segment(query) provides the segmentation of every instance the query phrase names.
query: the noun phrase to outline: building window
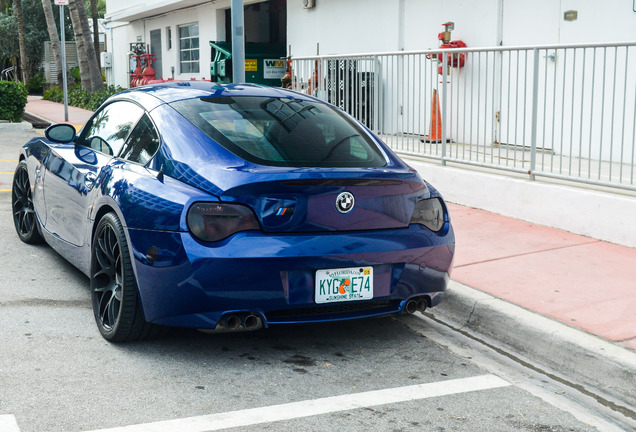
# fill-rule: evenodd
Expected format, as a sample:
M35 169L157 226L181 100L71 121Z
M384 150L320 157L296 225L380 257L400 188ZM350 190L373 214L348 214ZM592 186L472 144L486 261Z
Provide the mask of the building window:
M166 28L166 34L167 46L167 50L171 50L172 48L172 31L170 26L169 26L167 27Z
M180 73L199 73L199 33L198 24L189 24L191 25L179 26L179 43Z

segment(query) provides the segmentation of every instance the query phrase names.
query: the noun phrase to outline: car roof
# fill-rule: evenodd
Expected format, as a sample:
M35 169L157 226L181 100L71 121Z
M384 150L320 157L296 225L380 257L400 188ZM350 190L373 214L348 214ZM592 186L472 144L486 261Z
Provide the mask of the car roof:
M265 97L288 98L317 101L315 98L299 93L281 88L271 87L248 83L238 84L224 84L206 81L170 81L163 83L155 84L134 88L121 93L117 96L130 98L142 103L148 102L148 98L143 95L150 95L164 103L171 103L180 100L205 97L229 97L250 96Z

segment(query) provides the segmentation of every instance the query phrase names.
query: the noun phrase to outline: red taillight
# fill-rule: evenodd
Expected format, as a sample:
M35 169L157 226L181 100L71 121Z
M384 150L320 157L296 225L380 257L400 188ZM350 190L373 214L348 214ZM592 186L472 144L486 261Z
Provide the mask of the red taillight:
M190 209L187 216L187 223L190 230L195 237L204 241L218 241L226 238L240 231L253 230L260 230L260 226L256 217L250 208L242 205L221 203L194 203Z
M433 232L437 232L441 230L445 223L445 212L440 198L434 197L435 198L425 199L418 201L415 207L410 223L417 223L425 226Z

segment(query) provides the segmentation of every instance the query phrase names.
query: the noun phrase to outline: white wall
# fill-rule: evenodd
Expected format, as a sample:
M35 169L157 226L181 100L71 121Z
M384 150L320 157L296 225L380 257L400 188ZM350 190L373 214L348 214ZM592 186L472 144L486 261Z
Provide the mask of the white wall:
M600 42L625 41L636 41L636 13L633 9L635 5L631 0L609 1L585 0L561 0L560 29L560 36L559 43L568 43L593 41ZM563 12L569 10L578 10L578 17L576 21L569 22L563 21Z
M320 55L396 51L401 49L410 50L419 50L438 47L437 34L443 30L442 23L449 21L455 22L455 29L452 33L452 40L462 39L469 47L487 47L498 46L500 36L504 46L570 43L629 41L636 40L636 14L633 10L633 2L629 0L603 2L596 0L408 0L317 0L315 9L303 9L301 0L288 0L288 44L292 44L292 52L295 57L316 55L316 44L320 42ZM564 20L564 11L577 10L578 20L570 22Z
M371 0L317 0L315 9L303 9L302 0L287 0L287 42L291 47L293 56L308 56L316 54L318 42L321 55L361 52L386 51L394 51L398 49L398 24L400 0L385 1Z
M531 2L524 0L503 0L503 11L504 15L503 30L503 45L567 44L574 43L631 41L636 40L636 14L633 10L633 2L627 0L606 2L594 0L535 0ZM574 10L578 12L578 18L574 21L564 21L564 12Z
M497 46L497 12L498 0L481 0L477 1L463 0L405 0L405 23L404 28L405 50L420 50L439 47L438 33L443 31L443 23L451 21L455 23L455 29L452 33L452 40L462 40L470 47L483 46Z

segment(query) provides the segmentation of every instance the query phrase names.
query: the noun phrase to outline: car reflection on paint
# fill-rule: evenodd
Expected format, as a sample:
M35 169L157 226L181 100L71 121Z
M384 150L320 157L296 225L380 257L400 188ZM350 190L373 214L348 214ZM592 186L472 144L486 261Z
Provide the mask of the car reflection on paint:
M89 277L95 321L103 337L114 342L145 339L160 334L167 325L215 330L254 330L272 325L341 320L413 312L437 305L447 284L454 254L454 236L446 206L439 193L396 156L379 138L346 113L314 98L280 89L251 85L223 85L201 82L171 83L137 88L111 97L78 133L69 125L51 125L44 138L34 138L22 148L13 183L12 204L17 235L28 244L44 240Z

